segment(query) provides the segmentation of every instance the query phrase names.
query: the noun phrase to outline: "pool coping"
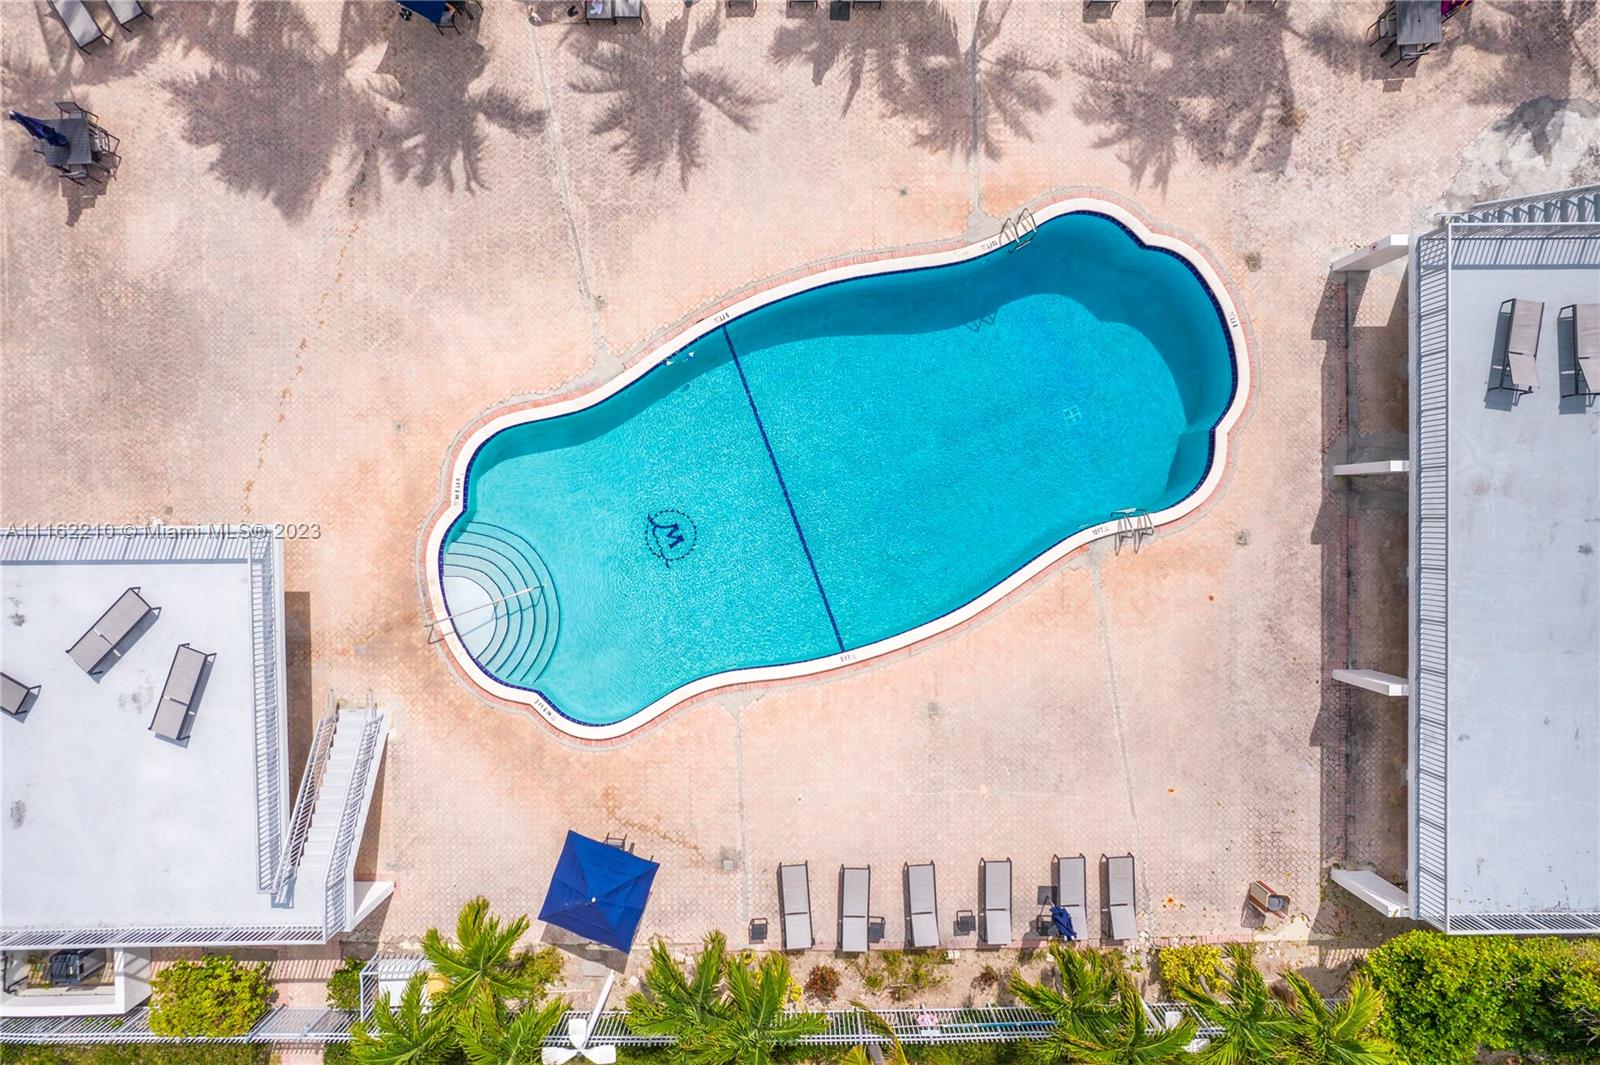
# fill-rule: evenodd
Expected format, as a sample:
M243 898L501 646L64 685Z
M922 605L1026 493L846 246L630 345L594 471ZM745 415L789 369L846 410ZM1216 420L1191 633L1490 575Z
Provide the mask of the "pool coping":
M447 455L447 497L429 520L421 560L425 605L429 619L445 618L447 610L438 563L445 535L464 511L469 464L488 439L514 426L570 414L605 401L644 377L670 355L735 318L802 292L858 277L951 265L992 253L1007 243L1000 233L985 240L908 253L855 255L831 265L784 275L769 284L741 291L660 339L608 381L583 390L498 408L463 430ZM493 700L531 711L557 731L579 741L619 740L703 695L823 674L876 660L948 633L1009 598L1073 553L1116 532L1118 523L1111 520L1083 529L1032 558L990 589L959 607L903 633L854 649L798 662L726 671L688 682L617 722L599 725L576 721L537 691L511 686L493 677L476 661L447 619L430 628L463 678ZM1235 380L1231 402L1210 430L1210 460L1204 479L1183 500L1148 517L1155 528L1187 517L1210 499L1225 477L1230 436L1253 394L1247 331L1227 284L1203 252L1181 238L1154 230L1129 208L1100 197L1073 194L1032 209L1039 224L1070 213L1090 213L1108 218L1146 247L1178 256L1203 282L1218 311L1231 347Z

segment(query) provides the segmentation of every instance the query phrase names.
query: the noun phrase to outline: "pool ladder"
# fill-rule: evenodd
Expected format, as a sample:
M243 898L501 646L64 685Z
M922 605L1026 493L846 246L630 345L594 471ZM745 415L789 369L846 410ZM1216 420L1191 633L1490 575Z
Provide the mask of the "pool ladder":
M1114 550L1118 554L1124 543L1131 543L1136 554L1140 549L1143 541L1154 534L1153 521L1145 510L1138 508L1128 508L1111 512L1110 516L1116 520L1116 538Z
M999 235L1002 243L1010 243L1009 250L1014 252L1030 242L1038 230L1038 225L1031 210L1024 206L1016 215L1006 218L1002 224Z

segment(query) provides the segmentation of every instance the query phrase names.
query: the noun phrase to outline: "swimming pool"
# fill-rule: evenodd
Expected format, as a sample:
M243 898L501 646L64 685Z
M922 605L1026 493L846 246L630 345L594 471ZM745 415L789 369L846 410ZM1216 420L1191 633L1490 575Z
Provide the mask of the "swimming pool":
M612 383L587 396L500 416L469 434L452 463L452 497L428 537L427 586L445 643L472 678L493 694L527 703L569 733L616 736L694 694L731 683L822 671L901 647L966 619L1075 547L1114 529L1113 512L1134 507L1163 523L1190 511L1218 481L1226 435L1247 390L1242 329L1219 284L1198 254L1106 203L1069 201L1039 213L1039 230L1024 247L993 240L952 252L829 271L761 294L700 321Z

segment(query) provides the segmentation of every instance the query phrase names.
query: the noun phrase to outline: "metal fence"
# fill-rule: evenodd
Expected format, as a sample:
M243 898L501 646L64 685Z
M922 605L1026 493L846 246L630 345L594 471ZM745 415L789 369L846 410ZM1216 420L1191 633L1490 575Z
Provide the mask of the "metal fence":
M330 854L325 876L325 903L323 923L325 937L329 938L348 929L354 889L353 867L359 842L357 830L367 798L367 781L383 727L382 711L368 708L359 719L362 727L360 744L352 769L336 836Z

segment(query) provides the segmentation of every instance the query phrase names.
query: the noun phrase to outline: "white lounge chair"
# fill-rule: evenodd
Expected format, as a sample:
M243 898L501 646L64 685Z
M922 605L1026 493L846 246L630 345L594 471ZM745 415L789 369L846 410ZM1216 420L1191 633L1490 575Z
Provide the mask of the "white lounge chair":
M125 28L131 23L142 17L148 19L149 13L140 0L106 0L108 6L118 24Z
M1600 394L1600 303L1572 305L1562 311L1571 310L1574 321L1574 385L1573 394L1581 396L1592 396Z
M982 943L988 946L1004 946L1012 943L1012 865L1010 858L996 861L980 860L980 904L983 916Z
M811 949L813 941L808 865L804 863L796 865L780 865L779 870L780 909L782 913L782 925L783 945L785 950L802 950Z
M862 953L868 949L869 936L868 932L870 903L870 867L840 867L840 927L839 950L845 953Z
M1135 862L1132 854L1113 857L1103 857L1106 870L1106 899L1111 927L1111 939L1118 941L1131 941L1137 938L1138 933L1135 912Z
M176 741L185 740L192 725L191 713L195 694L205 668L215 657L199 651L186 643L178 647L149 729L161 737Z
M937 912L936 870L932 862L924 864L907 865L905 870L906 890L910 946L914 948L936 948L940 946L939 926Z
M1537 383L1537 364L1536 359L1544 306L1543 302L1520 299L1508 299L1501 304L1501 313L1505 311L1507 305L1511 306L1511 318L1504 358L1496 387L1522 393L1533 392Z
M1088 934L1086 895L1086 858L1081 854L1068 857L1054 856L1054 903L1066 910L1071 921L1075 937L1082 941Z
M87 673L94 675L105 672L107 659L112 656L118 644L152 612L153 608L141 597L139 588L134 587L126 590L113 604L68 651L73 660Z
M37 685L30 687L7 674L0 673L0 711L18 718L28 711L39 690Z
M82 0L50 0L51 6L71 35L77 47L81 50L86 50L87 46L106 37L99 24Z

